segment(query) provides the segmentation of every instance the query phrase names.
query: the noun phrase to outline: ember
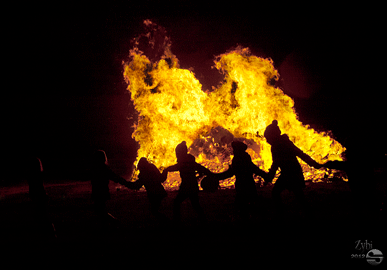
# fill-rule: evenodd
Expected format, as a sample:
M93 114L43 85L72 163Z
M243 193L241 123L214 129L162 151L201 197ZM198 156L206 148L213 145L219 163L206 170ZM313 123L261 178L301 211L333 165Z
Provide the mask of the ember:
M196 157L196 161L215 172L221 172L226 170L232 159L231 143L234 139L244 141L249 147L247 151L256 165L267 171L272 163L270 147L263 136L266 127L276 118L282 132L287 134L293 143L319 163L324 163L331 160L342 160L341 155L346 149L324 132L320 133L300 122L294 109L294 101L280 89L274 86L274 82L279 79L279 73L274 67L271 59L265 59L252 55L248 48L238 48L217 57L214 65L225 77L224 82L211 92L203 92L202 87L192 71L179 68L178 59L171 53L169 38L162 40L164 54L158 59L146 55L138 48L139 42L135 41L135 46L130 52L130 61L125 64L124 75L136 109L139 113L139 118L132 135L140 146L136 163L141 157L145 157L157 166L160 170L176 162L174 148L184 139L190 147L189 152ZM317 180L335 174L335 170L315 169L301 162L306 180ZM176 188L180 182L178 174L170 174L164 185L168 188ZM147 33L147 37L152 48L156 47L153 33ZM233 186L234 179L228 179L220 183L222 187ZM149 27L156 27L148 20L144 23Z

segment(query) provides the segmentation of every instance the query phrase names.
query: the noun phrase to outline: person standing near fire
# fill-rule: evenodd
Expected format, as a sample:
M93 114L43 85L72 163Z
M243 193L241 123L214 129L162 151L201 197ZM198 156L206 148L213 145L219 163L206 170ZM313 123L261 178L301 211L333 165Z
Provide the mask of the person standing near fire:
M138 176L138 180L134 182L128 182L124 185L128 188L138 190L143 186L145 187L150 204L150 210L153 215L161 222L166 222L167 219L166 216L159 212L162 200L167 197L167 193L161 183L165 181L167 177L167 171L164 170L162 174L155 165L151 163L143 156L138 163L137 168L140 172Z
M359 143L363 139L363 134L359 135L354 133L347 137L345 144L346 148L344 161L329 161L323 166L330 169L342 170L347 174L349 187L351 191L351 198L353 210L352 211L353 218L360 221L361 220L367 223L378 216L381 206L377 200L376 191L376 183L373 171L374 171L374 165L376 161L374 152L374 149L368 145Z
M235 184L236 197L235 198L235 204L236 210L242 220L246 221L247 220L254 215L256 211L257 193L255 182L253 176L254 174L262 177L266 177L266 172L262 170L252 162L250 155L246 152L247 148L246 144L240 141L233 141L231 145L232 147L234 156L230 167L227 171L213 176L214 179L221 180L231 177L235 175L236 179Z
M57 237L55 227L51 220L48 210L48 196L46 192L43 184L44 174L42 163L40 159L36 157L30 157L26 159L26 171L25 171L28 183L29 189L29 196L32 206L32 211L31 211L34 223L32 227L33 231L33 235L42 236L48 239L54 239Z
M198 214L201 222L205 222L205 217L204 212L202 208L199 203L199 198L198 194L199 192L198 179L204 175L212 175L213 173L209 170L200 164L196 163L194 156L188 153L187 146L185 140L175 148L177 160L177 164L170 166L163 171L169 172L178 171L180 172L181 182L178 193L174 201L173 210L173 218L175 222L180 222L181 218L181 212L180 210L181 204L185 199L189 198L193 207Z
M101 219L102 223L105 225L112 225L118 222L114 216L107 212L106 203L110 198L109 185L109 181L111 180L122 185L126 185L128 182L123 178L114 173L108 165L108 160L105 151L101 150L97 150L92 157L91 163L90 174L92 189L92 199L94 202L94 209L96 213Z
M271 146L271 148L273 163L265 179L266 183L271 183L279 167L281 169L281 173L272 190L272 195L277 213L278 214L282 214L284 210L281 198L281 193L286 189L293 192L303 208L307 210L308 206L306 202L303 190L305 186L305 182L302 168L297 159L299 157L310 166L318 169L324 166L315 161L291 142L287 134L282 134L276 119L265 129L264 135L267 141Z

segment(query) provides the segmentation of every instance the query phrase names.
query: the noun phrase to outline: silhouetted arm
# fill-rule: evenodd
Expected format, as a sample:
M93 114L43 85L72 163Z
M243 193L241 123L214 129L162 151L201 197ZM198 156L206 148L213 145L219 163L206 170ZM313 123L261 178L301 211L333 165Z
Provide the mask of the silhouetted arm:
M230 167L227 171L220 173L218 173L214 174L214 177L218 180L223 180L231 177L235 174L234 171L231 166Z
M257 166L253 163L251 163L251 167L254 174L259 176L265 179L268 175L268 173L266 173L266 172L262 170Z
M144 185L144 181L141 179L140 179L134 182L126 182L125 185L127 188L134 190L138 190Z
M165 171L168 172L179 171L181 166L179 165L181 164L176 164L171 166L170 166L166 168L165 168L163 172Z
M113 181L114 182L118 183L122 185L126 185L127 181L123 178L119 176L115 173L109 168L107 168L108 170L108 175L109 179Z
M195 168L197 172L198 172L202 175L204 175L209 176L213 174L211 171L200 164L196 163L196 168Z
M324 166L318 163L314 160L308 155L306 154L300 149L294 145L295 151L296 151L296 155L300 158L306 163L310 166L314 167L314 168L318 169Z
M266 174L266 178L264 178L264 179L266 183L270 183L272 182L275 175L279 167L279 163L275 160L274 159L271 167L272 168L270 168L268 173Z
M342 170L346 170L347 168L347 162L343 161L329 161L322 165L322 166L326 168L333 169Z
M280 147L277 145L271 147L271 151L272 157L273 162L271 167L268 172L265 179L265 184L270 183L272 182L277 171L280 166L280 161L283 154L282 151L283 151L283 147Z

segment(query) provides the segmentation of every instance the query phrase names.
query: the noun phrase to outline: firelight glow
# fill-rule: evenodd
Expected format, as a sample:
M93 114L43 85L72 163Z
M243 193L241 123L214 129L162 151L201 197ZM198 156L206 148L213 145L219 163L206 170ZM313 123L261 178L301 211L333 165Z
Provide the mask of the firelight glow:
M247 151L256 165L267 171L272 163L270 147L263 136L266 126L276 119L282 132L287 134L293 143L319 163L324 163L331 160L342 160L341 155L346 149L324 132L318 132L300 122L294 108L294 101L280 89L274 86L274 82L279 79L279 72L275 69L271 59L265 59L252 55L248 48L238 48L216 57L215 66L225 77L223 83L211 92L202 92L202 86L192 71L179 68L178 59L171 53L170 45L166 44L163 57L154 63L136 47L130 51L130 61L124 64L124 74L135 108L140 115L132 136L140 144L136 164L141 157L145 157L161 170L176 163L175 148L181 141L186 141L189 148L189 152L195 156L197 161L214 172L221 172L227 169L232 159L231 142L235 139L243 141L249 146ZM315 169L301 162L306 180L316 180L334 174L335 170ZM179 173L170 174L165 184L165 188L176 188L180 182ZM220 183L222 187L233 186L235 180L231 178Z

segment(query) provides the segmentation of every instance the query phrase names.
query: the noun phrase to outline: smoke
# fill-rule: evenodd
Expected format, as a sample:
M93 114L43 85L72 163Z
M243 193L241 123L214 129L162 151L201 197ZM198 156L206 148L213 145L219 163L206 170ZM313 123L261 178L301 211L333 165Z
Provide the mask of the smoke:
M154 64L158 62L162 59L166 59L170 63L175 62L175 64L178 68L178 62L176 56L173 55L171 51L171 46L172 44L170 39L165 28L154 23L148 19L143 21L144 32L137 37L132 40L132 48L131 52L139 54L146 55L149 60Z

